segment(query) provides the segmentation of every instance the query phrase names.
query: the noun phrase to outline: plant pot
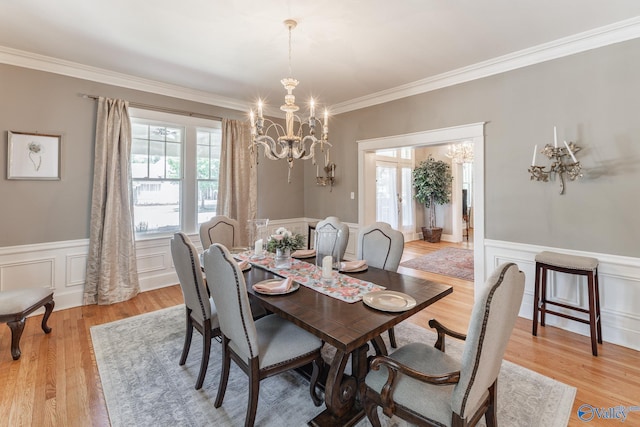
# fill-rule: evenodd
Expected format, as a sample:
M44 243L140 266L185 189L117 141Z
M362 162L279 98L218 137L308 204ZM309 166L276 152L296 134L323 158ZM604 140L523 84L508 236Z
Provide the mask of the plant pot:
M436 227L432 228L422 227L423 239L423 240L427 241L431 243L436 243L440 242L443 228L439 227Z

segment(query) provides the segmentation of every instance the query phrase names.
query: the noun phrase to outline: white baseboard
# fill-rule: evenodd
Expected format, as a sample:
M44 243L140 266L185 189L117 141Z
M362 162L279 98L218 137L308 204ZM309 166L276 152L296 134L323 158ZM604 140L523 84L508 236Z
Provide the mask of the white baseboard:
M546 250L581 256L595 257L599 260L599 274L603 336L605 342L617 344L640 351L640 313L637 302L640 298L640 258L625 257L609 254L591 253L502 241L484 240L485 255L484 260L485 271L491 272L502 262L515 262L526 275L525 294L519 315L531 320L533 311L533 290L535 254ZM46 287L54 290L56 311L82 305L88 248L88 239L76 240L0 248L0 290L17 289L27 287ZM170 235L141 241L136 244L139 278L142 292L178 284L175 273L170 252ZM556 298L570 304L586 307L586 284L584 278L555 272L550 277L550 290ZM313 218L295 218L283 220L270 221L270 227L277 228L283 225L292 231L306 235L309 223L317 221ZM588 325L555 316L549 315L546 323L584 335L589 335ZM346 259L356 259L358 224L349 223L350 236ZM188 236L201 248L198 235Z

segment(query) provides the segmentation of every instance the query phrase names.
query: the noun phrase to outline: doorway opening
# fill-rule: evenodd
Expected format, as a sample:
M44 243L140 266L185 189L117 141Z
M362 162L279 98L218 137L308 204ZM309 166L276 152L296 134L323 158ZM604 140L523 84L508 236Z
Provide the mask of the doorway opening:
M377 213L376 209L371 209L375 204L377 189L376 177L377 165L377 150L403 149L443 145L465 140L473 144L474 152L473 168L471 168L473 187L471 202L473 209L474 258L475 286L480 286L485 281L484 249L484 122L472 124L400 135L358 141L358 203L359 209L358 218L359 226L362 227L375 221ZM462 213L462 176L459 176L460 189L459 194L454 194L451 208ZM452 228L454 233L459 232L462 237L463 221L453 221ZM414 226L413 235L409 240L414 240L418 237ZM462 167L459 172L462 175Z

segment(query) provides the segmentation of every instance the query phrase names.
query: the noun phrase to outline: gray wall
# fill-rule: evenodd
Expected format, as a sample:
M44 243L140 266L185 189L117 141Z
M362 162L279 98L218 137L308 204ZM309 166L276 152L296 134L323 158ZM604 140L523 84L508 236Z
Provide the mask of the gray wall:
M485 238L635 257L640 256L640 223L637 219L639 208L640 154L640 41L636 39L455 86L339 115L331 120L331 138L338 167L338 183L332 193L310 186L309 181L315 171L309 164L306 169L305 215L320 218L334 213L348 222L357 222L357 203L347 198L350 191L357 191L357 140L416 132L485 121ZM584 148L577 156L583 165L585 176L580 181L568 183L564 196L559 194L558 184L530 181L527 169L530 165L534 146L553 142L553 125L557 126L559 140L573 141ZM543 162L542 155L538 154L538 164Z
M201 113L234 119L246 120L246 114L242 112L83 80L29 69L0 64L0 129L3 147L0 151L0 247L88 238L96 107L96 101L82 98L81 93L124 99L134 102ZM6 179L7 131L35 132L62 135L62 165L60 181L22 181ZM260 216L274 219L303 216L303 172L300 164L296 165L293 175L295 183L286 184L286 162L261 160L259 167L258 203Z

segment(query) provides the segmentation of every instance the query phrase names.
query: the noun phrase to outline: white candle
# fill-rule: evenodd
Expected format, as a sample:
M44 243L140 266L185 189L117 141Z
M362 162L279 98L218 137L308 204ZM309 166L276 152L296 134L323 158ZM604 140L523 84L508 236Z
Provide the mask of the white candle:
M554 126L554 147L557 148L558 146L557 141L557 137L556 126Z
M255 128L255 119L253 110L250 110L250 121L251 133L254 134L256 133Z
M565 139L564 144L565 146L572 159L574 163L577 163L577 160L569 147Z
M324 127L327 127L328 119L328 111L329 110L325 109L324 114Z
M259 98L258 105L258 117L262 119L263 118L262 103L262 102Z
M314 102L313 98L311 98L310 103L310 117L314 117L315 115L315 111Z
M536 155L537 151L537 145L535 145L533 153L532 164L532 166L535 166Z
M331 255L328 255L323 258L322 263L322 277L326 279L331 278L332 276L332 264L333 264Z
M258 239L255 243L254 253L257 257L258 256L262 255L263 249L263 241L262 239Z

